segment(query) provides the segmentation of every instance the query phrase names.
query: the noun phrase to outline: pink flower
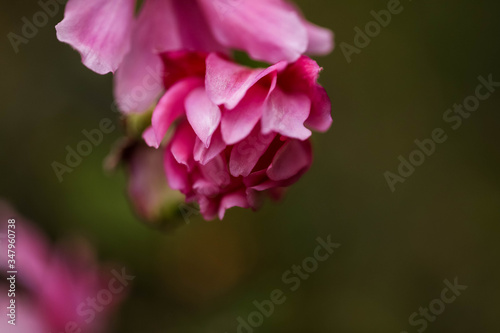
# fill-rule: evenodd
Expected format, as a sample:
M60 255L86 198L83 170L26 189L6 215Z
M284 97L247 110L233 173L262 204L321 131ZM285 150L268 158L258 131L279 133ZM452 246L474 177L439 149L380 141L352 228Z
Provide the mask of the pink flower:
M297 9L284 0L146 0L136 18L134 13L136 0L69 0L66 8L64 20L56 26L58 39L71 45L81 53L83 64L100 74L117 71L115 78L115 96L120 107L124 112L143 111L152 105L163 89L157 79L162 70L161 61L156 53L175 50L188 50L227 53L234 49L246 51L252 58L273 63L285 60L291 62L296 61L303 53L320 54L327 54L333 49L333 35L331 31L309 23Z
M40 333L53 332L65 332L74 323L83 332L103 332L106 327L106 316L120 300L116 299L93 318L77 311L83 311L87 312L90 307L78 307L85 302L88 297L96 297L99 291L108 287L104 275L94 259L94 254L85 242L72 242L70 246L54 250L49 246L45 237L26 220L21 217L6 203L0 200L0 233L7 233L8 219L15 219L15 249L15 267L17 271L15 301L16 299L16 329L20 332ZM8 258L7 245L7 237L2 237L0 241L0 270L4 272L12 270L7 265L12 258ZM14 326L7 323L8 317L3 318L0 324L0 331L9 333ZM4 310L11 301L3 291L0 295L0 304ZM2 290L9 290L2 287Z
M152 125L142 136L150 146L159 147L174 122L178 121L172 136L168 141L165 157L165 170L170 187L181 191L189 201L198 201L202 213L206 219L212 219L217 215L222 219L226 209L236 206L257 209L263 194L278 196L282 189L296 182L310 167L312 160L312 150L308 139L311 134L309 128L325 132L332 123L330 101L324 89L316 83L321 68L312 60L304 56L294 63L280 62L266 69L252 69L236 64L217 54L171 52L162 55L165 67L177 69L164 76L166 92L153 112Z

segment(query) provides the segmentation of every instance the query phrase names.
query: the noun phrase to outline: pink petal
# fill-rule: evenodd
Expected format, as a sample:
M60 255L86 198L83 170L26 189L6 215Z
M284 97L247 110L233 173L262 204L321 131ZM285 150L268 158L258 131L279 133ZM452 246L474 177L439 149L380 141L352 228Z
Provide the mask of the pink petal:
M146 144L151 147L158 148L159 148L159 144L157 138L156 140L156 135L154 130L152 126L150 126L142 133L142 137Z
M226 147L226 145L222 138L220 128L218 128L213 135L210 144L208 148L204 146L203 142L197 137L194 148L194 160L198 162L203 165L209 162L215 157L221 153Z
M304 20L303 23L307 29L308 39L308 45L306 53L313 55L326 55L332 52L334 48L334 43L333 41L334 37L333 32L329 29L321 27L311 23Z
M200 165L199 167L201 172L205 179L220 187L223 187L229 185L231 180L227 167L226 159L221 155L219 155L213 159L205 165Z
M312 160L312 152L310 144L308 141L303 142L296 140L290 140L277 152L272 162L267 171L267 174L270 179L274 181L279 181L288 179L293 177L311 166Z
M58 40L69 44L80 52L84 65L100 74L116 71L130 47L135 5L135 0L69 0L66 6L64 18L56 27Z
M234 146L231 152L229 163L230 174L235 177L241 176L245 177L249 175L263 154L264 154L275 137L275 134L262 135L260 126L256 126L255 128L249 136Z
M285 60L291 62L296 61L307 49L307 31L298 12L282 0L260 0L242 1L200 0L200 4L204 10L211 28L217 40L226 47L247 51L252 58L273 63Z
M163 67L161 59L157 53L162 51L178 49L182 47L182 41L179 34L179 30L172 0L149 0L144 2L132 35L132 48L123 61L114 79L115 85L114 91L116 100L121 111L128 113L145 111L154 103L163 89Z
M286 94L279 89L275 89L268 98L267 104L262 117L262 130L265 135L273 131L281 134L287 137L294 138L301 140L305 140L311 136L311 131L304 126L305 121L309 115L311 106L311 102L307 96L303 94Z
M188 50L195 50L205 52L227 52L227 48L221 45L216 39L211 30L204 14L201 8L198 0L168 0L173 1L176 13L175 14L178 19L179 29L179 34L183 44L183 49Z
M247 196L243 190L241 191L235 192L228 194L225 195L222 199L219 206L219 213L218 213L220 221L224 218L225 212L228 209L234 207L248 208L250 207L249 203L247 199Z
M260 171L253 172L244 178L243 181L246 187L251 188L253 188L258 185L269 180L267 173L266 175L267 170L258 170Z
M186 121L185 121L177 127L174 135L171 140L170 145L170 149L174 157L179 164L185 165L188 169L188 172L192 167L194 162L193 157L193 150L195 143L196 136L192 129Z
M324 132L329 129L332 123L331 110L331 102L324 88L320 86L317 82L320 73L322 69L315 61L307 57L303 56L296 62L290 65L279 77L279 86L285 91L292 94L299 93L304 93L308 95L311 101L311 111L306 123L306 125L318 131Z
M268 95L268 91L258 85L254 85L237 106L231 110L225 110L222 116L221 125L222 137L227 145L232 145L244 139L252 130L261 118L264 111L266 99Z
M276 80L277 72L284 70L286 66L286 62L280 62L266 69L251 69L234 63L222 58L216 54L210 54L207 58L207 70L205 84L208 96L215 104L220 105L224 104L227 109L233 109L243 98L249 89L261 79L271 74L271 83L269 91L273 90L276 84Z
M265 196L264 193L255 190L250 188L246 189L247 200L249 205L253 210L257 210L259 208L263 205Z
M172 123L185 112L184 104L187 97L192 91L203 84L202 80L198 78L189 78L178 82L178 83L171 87L160 100L153 113L152 120L152 127L154 130L155 135L154 140L150 139L148 144L154 147L158 148Z
M200 196L198 200L200 208L200 211L203 216L205 220L212 220L216 218L218 210L218 200L216 199L204 196Z
M313 55L325 55L329 53L333 50L333 32L329 29L318 26L308 21L301 12L299 7L292 3L285 2L284 5L288 5L291 9L296 11L299 13L302 23L306 29L308 42L306 53Z
M199 178L195 180L193 184L193 189L196 193L196 194L207 197L213 197L217 196L220 192L220 187L216 184L213 182L202 177Z
M265 192L270 195L271 195L274 200L278 200L280 194L282 194L284 188L291 185L297 181L307 170L307 168L303 168L296 174L290 178L283 180L278 181L270 180L266 174L267 170L260 171L251 173L248 177L245 178L245 183L249 190L259 192Z
M211 138L220 123L221 115L219 107L211 102L206 93L205 88L199 87L190 93L185 101L185 106L187 118L193 129L202 142L204 143L205 147L209 146Z
M166 177L170 188L181 191L182 193L187 195L190 190L190 184L188 172L186 166L178 163L168 147L165 152L164 163Z
M201 79L205 78L206 68L206 59L208 54L204 52L198 52L186 51L175 51L165 52L160 55L164 66L164 85L167 90L179 81L189 77L197 77Z
M269 190L274 188L277 186L279 186L279 182L267 179L267 180L264 181L256 185L251 187L251 189L257 191L257 192L261 192Z
M308 118L305 123L309 127L315 130L322 132L326 132L330 128L333 121L331 114L331 101L326 91L323 87L317 86L311 92L310 96L312 103L311 112Z

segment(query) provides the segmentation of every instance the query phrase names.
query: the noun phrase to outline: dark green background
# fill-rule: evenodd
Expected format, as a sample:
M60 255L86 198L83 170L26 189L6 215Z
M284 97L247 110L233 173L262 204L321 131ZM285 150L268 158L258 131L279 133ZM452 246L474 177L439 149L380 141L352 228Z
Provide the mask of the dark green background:
M281 280L281 274L313 253L316 238L329 236L342 247L293 293L287 292L287 303L278 306L257 332L417 332L408 323L408 316L440 295L444 280L456 278L469 288L428 327L427 332L498 332L500 203L499 148L500 90L481 104L479 109L455 132L441 119L445 110L474 93L478 75L491 75L500 82L499 47L499 1L401 1L405 9L348 65L338 45L342 42L353 43L355 25L362 27L371 20L370 11L386 8L387 1L359 1L306 0L298 2L310 20L335 30L337 49L332 55L317 60L324 69L320 80L332 97L334 125L327 134L314 134L315 160L312 170L277 204L268 204L257 213L238 209L229 211L224 221L204 222L199 216L167 236L145 226L131 212L124 192L125 174L104 175L101 162L122 130L116 130L60 184L50 165L55 160L64 162L66 145L75 146L83 137L80 131L96 128L101 118L110 118L119 126L118 114L112 112L112 76L100 76L83 67L77 52L56 40L53 26L62 19L61 11L16 55L5 35L11 31L20 33L22 16L30 16L40 9L35 1L5 3L1 12L0 26L3 33L0 55L1 73L1 194L55 240L76 232L91 238L102 260L120 262L137 277L129 297L118 311L113 332L236 332L237 316L247 316L254 308L251 301L267 299L274 288L288 290ZM445 128L448 138L404 184L399 184L392 194L383 176L385 171L396 171L399 155L407 156L415 147L413 140L428 138L435 127Z

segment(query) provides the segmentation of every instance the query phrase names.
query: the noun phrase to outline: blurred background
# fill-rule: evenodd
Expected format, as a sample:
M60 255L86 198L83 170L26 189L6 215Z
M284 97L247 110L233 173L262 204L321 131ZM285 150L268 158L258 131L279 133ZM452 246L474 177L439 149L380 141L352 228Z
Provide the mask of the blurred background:
M110 332L237 332L238 317L246 318L256 309L252 301L269 299L274 288L285 291L286 300L255 332L417 332L417 327L409 325L408 317L440 296L446 278L469 287L428 326L427 332L498 332L500 288L499 250L500 212L499 141L500 91L495 92L455 131L442 120L444 111L475 93L479 75L500 81L499 1L402 1L403 11L348 63L339 45L343 42L354 45L354 29L374 20L369 11L387 9L387 1L359 1L305 0L297 2L309 20L335 31L337 48L331 56L316 59L324 69L320 81L332 98L334 125L328 133L314 135L315 160L311 171L300 180L279 204L268 203L258 212L232 208L223 221L204 222L198 215L172 232L164 233L141 223L129 205L126 193L126 175L123 169L114 174L103 173L103 160L122 133L118 114L112 111L112 75L100 76L82 66L78 53L56 40L54 25L63 18L60 10L16 55L6 36L8 32L20 33L23 16L30 17L41 9L36 1L4 3L0 23L4 36L0 49L1 80L0 151L1 196L10 201L20 213L32 220L54 241L76 233L90 239L101 260L120 263L136 276L128 297L118 309ZM51 166L53 161L65 162L67 144L73 147L83 138L82 130L97 129L102 118L110 118L117 127L60 183ZM434 128L443 128L449 138L403 183L398 183L392 193L383 174L387 171L397 173L399 154L406 158L416 147L414 141L429 138ZM317 237L328 237L342 246L292 293L282 279L282 274L314 253Z

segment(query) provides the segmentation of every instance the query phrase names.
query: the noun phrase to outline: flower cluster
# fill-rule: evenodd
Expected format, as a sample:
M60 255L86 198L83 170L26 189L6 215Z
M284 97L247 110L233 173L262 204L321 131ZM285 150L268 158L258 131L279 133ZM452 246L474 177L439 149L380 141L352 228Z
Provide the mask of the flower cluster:
M309 23L294 6L283 0L145 0L136 15L136 0L69 0L64 19L57 27L58 38L80 51L84 65L99 73L115 72L115 97L122 112L126 114L142 112L154 106L150 125L142 135L147 145L164 150L164 168L169 187L185 194L187 202L197 202L205 219L223 218L226 209L236 206L256 209L264 195L279 197L283 189L297 181L309 168L312 161L311 130L326 132L332 123L330 101L326 92L317 82L321 67L304 54L328 54L333 48L333 32ZM249 68L235 62L231 56L233 50L244 51L254 60L270 63L268 68ZM148 178L137 174L148 169L135 166L130 179L135 185L131 195L137 200L139 194L149 191L136 180Z

